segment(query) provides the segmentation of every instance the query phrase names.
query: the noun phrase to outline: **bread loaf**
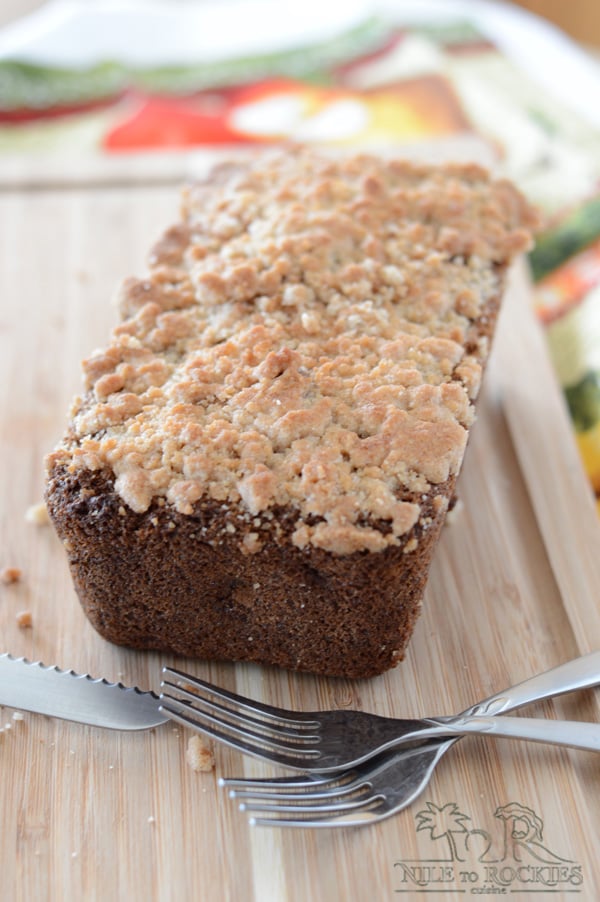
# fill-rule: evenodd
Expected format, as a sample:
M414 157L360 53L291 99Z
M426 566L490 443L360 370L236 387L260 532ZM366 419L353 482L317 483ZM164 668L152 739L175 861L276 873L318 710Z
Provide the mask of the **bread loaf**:
M401 660L419 613L430 562L459 473L510 260L528 247L535 216L516 189L475 166L426 167L364 155L336 160L305 150L273 152L217 167L206 180L184 190L181 221L167 232L152 252L147 278L126 280L120 295L121 318L108 345L83 362L85 392L75 400L65 439L48 458L47 506L67 553L78 596L91 623L110 642L210 659L247 660L325 674L364 677L383 672Z

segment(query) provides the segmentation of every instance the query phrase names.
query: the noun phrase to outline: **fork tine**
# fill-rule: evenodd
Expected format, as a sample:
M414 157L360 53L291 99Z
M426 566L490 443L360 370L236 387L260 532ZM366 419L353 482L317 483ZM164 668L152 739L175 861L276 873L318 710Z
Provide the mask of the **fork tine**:
M347 771L328 778L298 779L293 777L275 779L270 781L265 779L219 778L219 786L229 787L229 798L234 799L265 801L272 803L289 801L296 803L295 811L313 802L342 801L372 788L370 782L354 771ZM248 801L239 806L245 806L249 811ZM322 810L320 806L314 810ZM273 803L268 809L273 809Z
M262 802L255 803L241 803L239 807L240 811L249 812L262 812L272 814L338 814L361 810L369 810L376 805L381 803L383 797L370 795L363 798L342 802L325 803L316 805L312 804L301 805L279 804L270 804Z
M232 727L214 717L172 697L162 695L159 709L175 721L192 728L245 753L301 770L320 756L318 750L305 748L301 746L282 745L262 735ZM230 732L223 732L219 727L227 727Z
M301 778L296 776L274 778L270 780L261 778L228 778L220 777L218 781L218 785L223 788L229 787L233 789L242 788L251 788L255 785L257 788L274 789L279 789L283 784L287 788L295 788L302 789L325 785L338 785L339 781L342 780L347 772L340 774L335 774L330 777L323 775L315 774L314 777L305 777Z
M202 712L213 712L224 716L220 722L231 724L233 729L236 725L243 727L257 727L266 737L283 739L288 738L307 743L316 741L319 737L304 731L299 732L293 725L292 721L286 724L276 724L271 721L259 719L245 713L239 713L234 709L207 698L198 695L185 687L164 679L161 684L162 695L176 701L181 702L173 693L193 703L193 709ZM302 724L303 728L306 729L306 725ZM203 708L197 708L200 704Z
M338 795L324 793L321 800L317 794L306 797L299 796L295 804L286 804L289 800L282 798L281 803L274 804L266 802L250 803L241 803L239 809L252 814L248 822L255 826L313 827L318 826L356 826L383 819L393 812L386 807L386 797L378 792L374 792L369 784L356 780L353 786L347 790L345 800L342 794Z
M347 785L355 779L357 775L354 771L345 771L328 776L316 773L308 777L281 777L270 780L265 778L219 778L218 783L220 787L230 789L229 795L233 798L237 794L237 790L250 790L255 789L260 791L265 790L293 789L302 790L307 789L311 791L316 788L323 789L333 789L343 785Z
M318 789L314 792L306 793L301 790L294 792L263 789L232 789L229 793L229 799L254 799L267 802L295 802L294 811L308 807L311 802L324 802L328 800L332 801L336 799L342 800L346 797L354 796L371 789L370 784L356 780L356 781L329 789ZM251 805L247 802L241 802L240 810L250 810ZM266 810L277 807L274 803L273 806L267 806ZM322 810L320 804L316 810Z
M356 811L351 813L345 812L337 816L325 813L321 816L315 814L305 818L284 818L250 817L248 821L251 826L268 827L308 828L353 827L376 822L383 817L376 812L367 810L362 812Z
M186 684L222 700L237 706L243 711L250 712L272 722L282 722L287 726L294 726L299 729L317 729L319 725L314 713L293 711L273 706L250 699L241 696L174 668L163 667L162 673L181 681Z

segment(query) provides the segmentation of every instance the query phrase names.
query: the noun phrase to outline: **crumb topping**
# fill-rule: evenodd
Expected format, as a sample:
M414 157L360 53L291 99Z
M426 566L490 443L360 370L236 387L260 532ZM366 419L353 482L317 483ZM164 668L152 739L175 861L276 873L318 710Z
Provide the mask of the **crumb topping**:
M114 331L111 344L84 362L86 394L74 404L71 434L49 460L66 459L72 468L112 469L121 501L137 512L145 512L157 496L187 515L201 497L240 506L260 524L271 507L285 505L298 512L292 543L301 548L313 545L341 555L360 550L378 551L399 541L420 518L419 496L459 471L488 346L478 321L501 288L499 269L529 245L528 229L535 219L518 192L506 182L494 182L477 166L429 168L363 156L334 161L307 151L270 154L250 163L225 165L184 193L182 219L155 247L147 279L126 281L118 298L123 319ZM261 549L259 530L242 538L248 554Z
M49 525L50 520L47 508L44 502L38 503L28 507L25 514L25 518L26 522L31 523L37 526L44 526Z

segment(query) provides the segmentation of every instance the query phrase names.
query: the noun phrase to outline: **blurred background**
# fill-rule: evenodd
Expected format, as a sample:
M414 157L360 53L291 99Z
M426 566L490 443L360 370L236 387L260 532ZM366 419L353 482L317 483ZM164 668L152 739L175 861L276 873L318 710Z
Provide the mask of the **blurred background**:
M600 4L594 0L523 0L517 4L547 19L557 25L583 44L595 48L600 47Z
M575 39L583 44L595 49L600 49L600 4L595 0L517 0L516 4L544 18L558 26Z
M596 0L517 0L516 4L540 16L557 25L576 40L600 52L600 3ZM43 0L2 0L0 7L0 26L43 6Z

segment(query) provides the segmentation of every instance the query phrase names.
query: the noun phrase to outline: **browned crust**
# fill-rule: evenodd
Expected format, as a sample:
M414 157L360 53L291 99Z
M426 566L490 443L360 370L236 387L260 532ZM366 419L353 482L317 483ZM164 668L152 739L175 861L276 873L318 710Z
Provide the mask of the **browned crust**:
M85 471L70 474L62 467L55 467L49 478L47 497L49 512L67 552L76 590L88 619L104 638L117 644L137 648L166 650L190 657L253 661L333 676L370 677L393 667L402 657L419 613L430 558L443 522L443 514L436 511L432 496L425 510L431 521L425 529L418 524L406 538L419 541L416 550L405 554L403 546L390 547L380 553L359 552L342 558L316 548L299 550L287 538L295 518L285 509L275 512L282 531L278 540L266 542L262 550L248 557L240 551L239 533L249 525L210 499L198 502L191 517L154 503L144 515L123 506L108 473ZM438 486L438 495L450 495L453 485ZM227 523L235 524L235 536L227 538Z
M85 614L101 636L117 645L173 652L185 656L214 660L249 661L330 676L365 678L380 674L401 662L419 615L431 560L446 513L435 499L453 499L456 477L432 488L426 500L420 499L422 517L401 543L377 553L362 552L341 556L313 547L298 549L288 540L297 515L291 509L272 510L279 529L260 536L264 546L250 556L241 550L243 532L256 529L239 510L206 497L195 504L193 515L185 515L156 498L147 512L139 515L125 505L114 489L114 475L106 471L71 470L62 462L53 463L45 490L48 512L67 553L74 584ZM500 304L500 297L492 299L471 330L473 345L483 334L492 340Z

